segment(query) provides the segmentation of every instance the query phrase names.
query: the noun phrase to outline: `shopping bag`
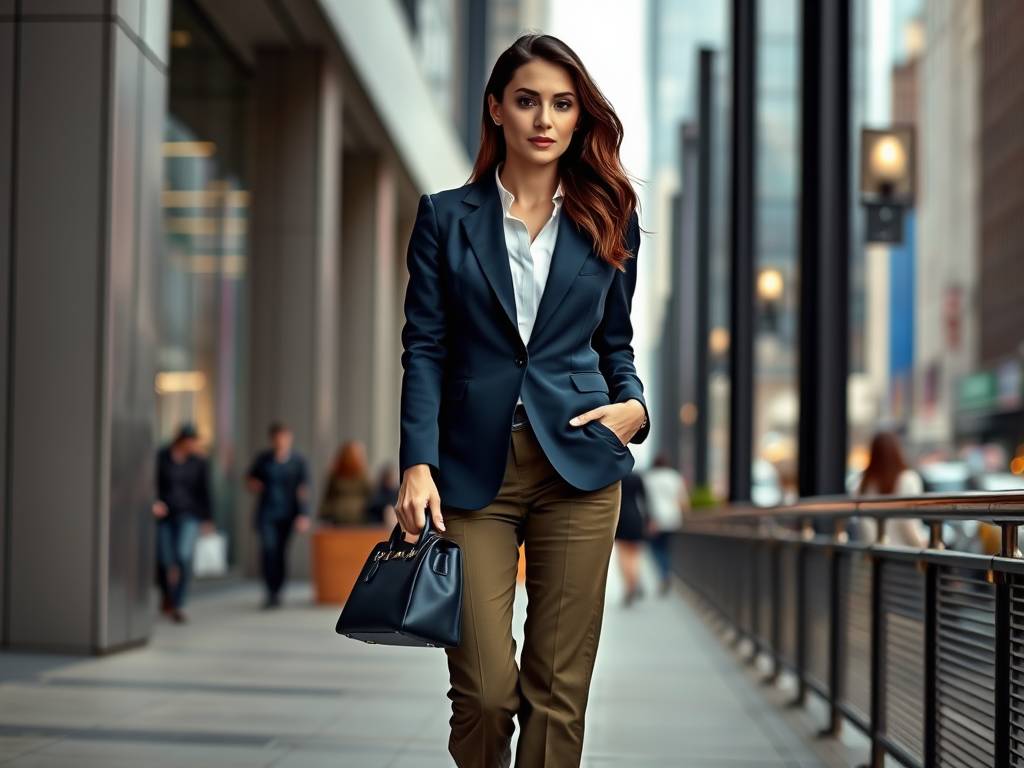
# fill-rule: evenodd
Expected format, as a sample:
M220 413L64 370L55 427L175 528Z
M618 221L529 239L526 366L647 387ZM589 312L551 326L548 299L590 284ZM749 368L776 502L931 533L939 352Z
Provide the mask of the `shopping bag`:
M197 577L209 577L222 576L227 573L227 538L225 534L219 531L201 534L196 543L193 559L193 575Z

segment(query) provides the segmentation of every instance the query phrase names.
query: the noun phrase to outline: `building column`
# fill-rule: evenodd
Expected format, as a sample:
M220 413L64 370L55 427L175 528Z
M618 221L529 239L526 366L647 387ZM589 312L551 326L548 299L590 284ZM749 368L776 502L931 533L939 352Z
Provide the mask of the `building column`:
M7 647L72 653L108 651L145 640L150 633L154 541L152 524L156 323L155 265L160 249L161 144L165 114L168 7L167 0L51 2L22 0L0 4L0 275L0 288L7 307L0 322L0 380L4 442L0 478L4 538L2 549L2 644Z
M339 394L339 432L342 440L357 439L366 446L371 467L375 468L385 461L397 459L399 426L399 397L401 381L400 350L395 348L401 329L401 300L404 293L404 274L398 254L398 201L395 175L385 160L369 152L353 151L345 155L342 207L341 326L340 355L343 362Z
M313 513L321 488L321 479L336 447L336 424L338 301L337 291L338 217L341 170L342 93L339 82L319 51L259 51L254 81L255 117L253 204L249 312L249 445L252 453L267 445L267 427L274 420L284 420L295 433L295 449L307 457L313 480ZM305 537L296 537L291 575L301 578L308 574L308 547ZM251 542L251 498L239 518L239 541ZM249 556L250 572L257 558Z

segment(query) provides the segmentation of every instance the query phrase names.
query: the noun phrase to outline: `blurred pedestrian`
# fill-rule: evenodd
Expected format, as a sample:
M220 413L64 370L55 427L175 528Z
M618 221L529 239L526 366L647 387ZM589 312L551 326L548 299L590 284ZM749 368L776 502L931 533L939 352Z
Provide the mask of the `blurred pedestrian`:
M157 520L157 563L158 581L162 596L162 613L178 623L186 621L183 611L196 541L201 530L213 532L208 481L208 463L201 453L196 429L191 424L182 424L171 444L160 450L157 457L156 477L157 481L157 499L151 508Z
M286 554L292 531L303 532L309 529L309 518L307 508L309 497L309 480L306 462L302 456L292 450L293 434L285 424L276 421L269 427L270 448L257 455L247 475L246 486L258 496L255 524L261 543L262 570L266 588L265 608L274 608L280 605L280 593L286 579Z
M621 507L615 535L615 545L626 591L624 601L627 608L643 595L639 577L640 571L640 559L647 518L647 509L643 479L638 472L634 471L622 479L621 490Z
M365 448L362 443L356 440L351 440L343 444L335 457L329 475L325 482L324 491L318 511L318 519L332 525L360 525L366 522L367 506L373 490Z
M648 517L647 529L651 550L657 564L660 576L660 592L665 595L670 588L672 571L671 552L671 535L682 527L683 513L689 510L689 499L685 482L679 472L672 467L667 457L661 453L655 458L652 468L643 475Z
M382 524L393 528L396 520L394 509L400 488L400 484L397 466L394 462L388 461L382 467L378 479L377 486L369 502L367 513L368 522Z
M924 485L921 476L911 468L905 458L897 436L889 432L880 432L874 438L871 446L869 463L862 476L856 490L857 496L916 496L923 493ZM886 521L885 529L888 543L900 546L923 548L928 544L919 519L893 518ZM858 539L873 543L877 537L877 522L872 518L859 516L856 528Z

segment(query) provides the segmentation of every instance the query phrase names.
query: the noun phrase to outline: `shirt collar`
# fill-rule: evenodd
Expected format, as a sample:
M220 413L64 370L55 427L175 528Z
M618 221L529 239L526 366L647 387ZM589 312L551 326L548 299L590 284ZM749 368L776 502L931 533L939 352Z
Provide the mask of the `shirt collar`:
M497 187L503 210L505 216L510 216L510 210L511 206L514 201L514 195L503 186L500 180L500 171L504 164L500 164L496 167L495 174L495 178ZM564 196L562 185L560 181L552 198L555 205L555 212L561 207Z

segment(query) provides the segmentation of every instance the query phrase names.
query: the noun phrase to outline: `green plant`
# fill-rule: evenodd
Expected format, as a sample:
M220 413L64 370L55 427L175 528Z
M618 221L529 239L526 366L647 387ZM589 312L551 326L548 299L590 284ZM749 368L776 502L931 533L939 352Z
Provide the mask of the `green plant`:
M719 506L720 502L709 484L704 484L695 487L690 495L690 500L691 508L695 509L706 509Z

